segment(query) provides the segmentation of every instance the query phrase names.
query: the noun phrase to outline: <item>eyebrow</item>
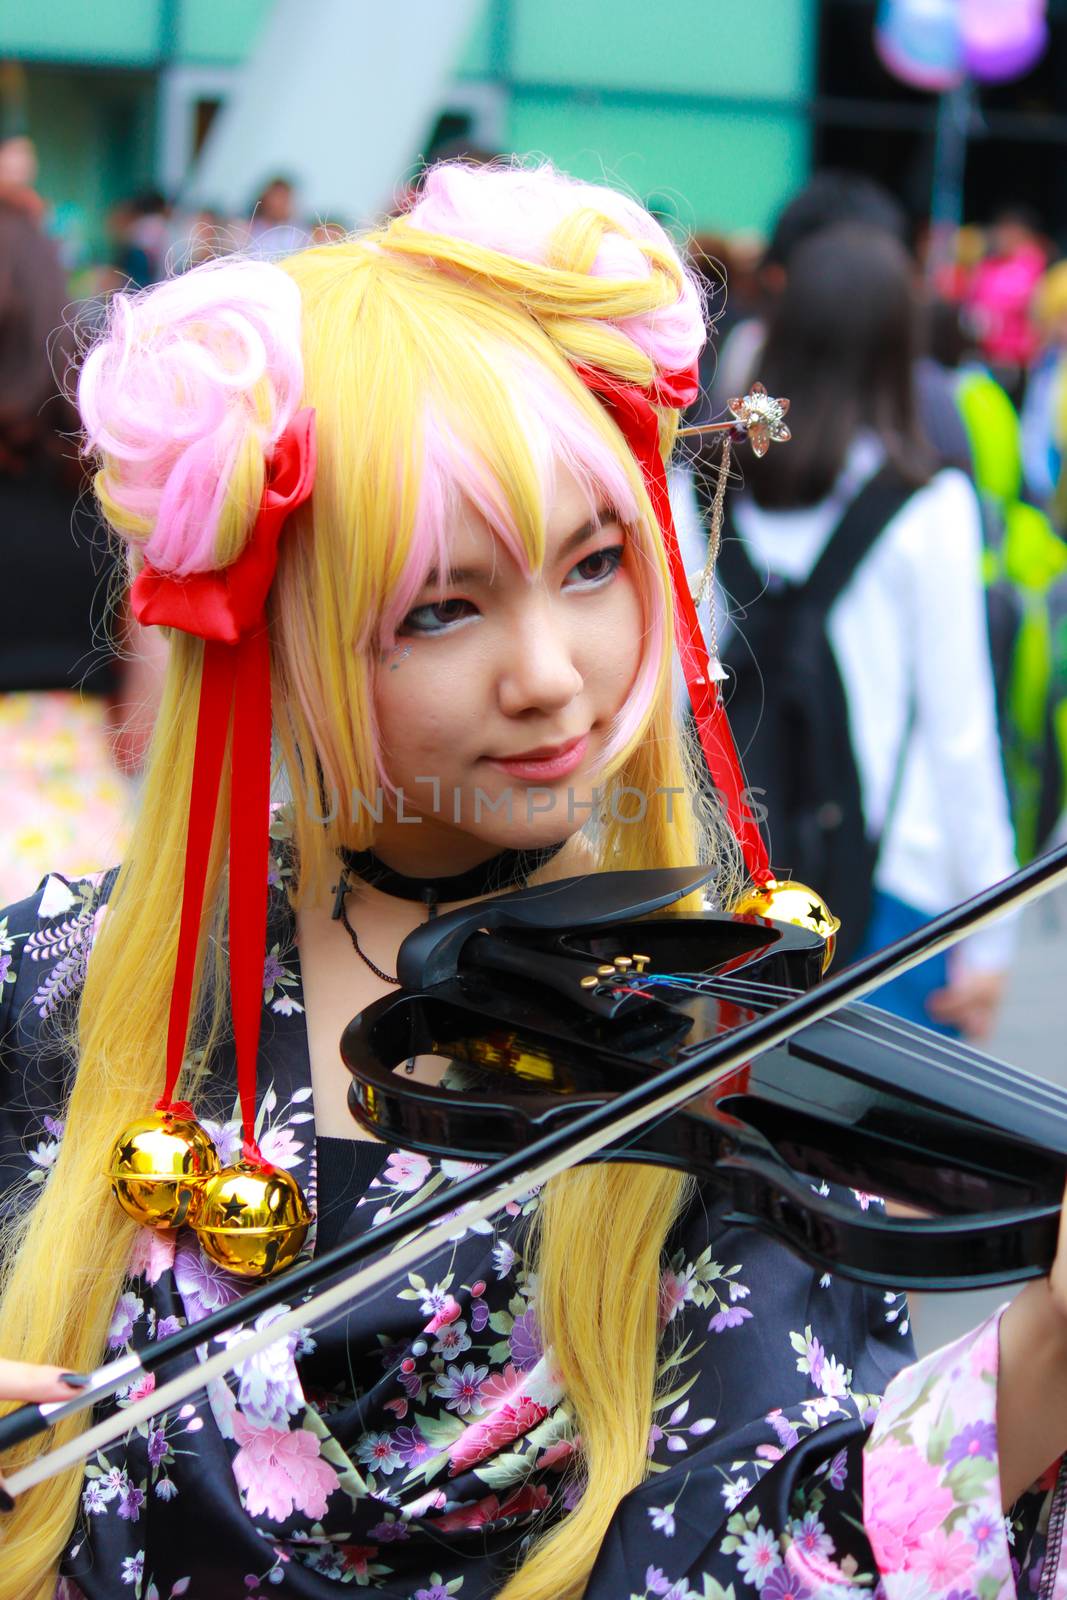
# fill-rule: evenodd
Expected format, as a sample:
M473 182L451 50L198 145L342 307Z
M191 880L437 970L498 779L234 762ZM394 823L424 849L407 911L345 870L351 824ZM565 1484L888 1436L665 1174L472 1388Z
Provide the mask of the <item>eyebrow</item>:
M619 521L618 512L612 507L605 505L598 508L595 514L565 538L558 549L556 560L564 559L583 544L602 527ZM440 583L438 570L431 567L426 578L423 588L440 587L446 588L472 582L491 580L492 574L487 574L483 567L451 567L446 574L444 584Z

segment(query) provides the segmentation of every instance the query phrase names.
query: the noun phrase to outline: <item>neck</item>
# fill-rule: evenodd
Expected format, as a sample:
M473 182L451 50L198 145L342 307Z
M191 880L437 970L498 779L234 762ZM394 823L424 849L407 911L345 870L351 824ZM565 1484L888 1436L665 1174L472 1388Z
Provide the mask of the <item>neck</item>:
M521 887L563 848L561 843L526 850L506 849L495 852L462 871L452 870L444 874L411 873L401 870L375 850L361 851L341 850L346 871L346 879L354 877L388 895L402 899L423 901L432 907L441 902L461 901ZM338 907L343 905L344 885L338 891Z
M405 821L388 813L376 828L372 849L378 860L392 871L410 878L438 879L470 872L507 851L518 848L530 852L550 847L554 850L561 848L558 836L526 841L516 847L506 839L493 840L474 835L436 815L417 813L406 800Z
M459 835L442 849L440 841L429 839L397 839L394 833L383 835L379 832L370 848L377 860L393 872L412 878L434 879L472 871L500 854L500 845ZM421 830L414 827L404 831L417 835Z
M409 803L404 822L394 815L387 815L376 828L373 849L376 856L391 869L407 876L432 878L471 870L499 853L502 847L499 843L474 836L459 827L451 826L440 817L422 814L412 810Z

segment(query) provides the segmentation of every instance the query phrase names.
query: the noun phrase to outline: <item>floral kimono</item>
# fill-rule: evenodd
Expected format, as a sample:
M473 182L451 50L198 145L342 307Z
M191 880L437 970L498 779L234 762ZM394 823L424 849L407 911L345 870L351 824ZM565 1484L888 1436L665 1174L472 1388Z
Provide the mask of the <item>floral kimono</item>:
M279 1341L87 1462L78 1520L63 1560L62 1600L269 1600L327 1600L346 1584L392 1600L485 1600L501 1588L532 1534L572 1509L582 1493L581 1448L538 1325L536 1286L524 1267L523 1242L538 1197L533 1193L489 1223L457 1227L446 1249L355 1304L331 1326ZM774 1241L724 1223L721 1199L703 1190L675 1227L662 1273L660 1382L649 1442L649 1477L620 1503L588 1585L588 1600L807 1600L873 1594L877 1600L986 1600L1067 1594L1061 1546L1065 1485L1054 1470L1004 1518L1000 1509L995 1414L997 1321L914 1366L904 1298L815 1273ZM0 914L0 1188L7 1211L32 1204L56 1158L71 1067L64 1045L95 931L106 912L106 886L51 877L34 898ZM314 1111L293 916L276 882L265 959L257 1134L265 1156L294 1172L315 1204ZM141 1231L108 1336L112 1354L148 1344L241 1295L243 1286L205 1260L191 1232L171 1238ZM381 1147L379 1168L342 1230L350 1238L460 1178L470 1167ZM197 1106L227 1161L239 1147L233 1054L222 1050ZM142 1381L100 1408L123 1407L146 1391Z

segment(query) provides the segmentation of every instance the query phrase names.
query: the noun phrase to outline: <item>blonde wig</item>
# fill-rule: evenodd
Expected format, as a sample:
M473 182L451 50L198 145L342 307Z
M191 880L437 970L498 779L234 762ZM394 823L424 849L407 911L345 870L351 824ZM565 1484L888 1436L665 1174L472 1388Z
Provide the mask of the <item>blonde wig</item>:
M434 173L413 212L374 233L307 251L277 266L227 261L115 305L107 337L86 363L81 396L87 431L100 463L97 492L108 519L133 555L180 572L228 564L243 548L262 489L264 454L299 404L316 407L319 463L314 495L286 532L270 604L277 751L295 806L296 904L322 894L337 847L372 843L372 816L304 802L329 790L370 794L382 775L372 696L373 664L440 552L451 507L468 498L523 567L539 569L554 462L562 459L628 523L645 619L644 659L611 741L611 780L644 793L692 791L671 705L669 586L661 542L640 474L617 428L573 370L581 362L640 385L692 361L703 339L699 300L668 239L641 208L610 192L573 183L547 168L480 172L449 166ZM159 1096L179 909L202 645L175 635L135 835L98 936L79 1009L77 1071L57 1166L33 1211L7 1240L0 1346L6 1356L88 1370L98 1363L135 1234L101 1177L115 1131ZM602 1166L571 1171L547 1186L536 1242L540 1322L558 1365L581 1448L584 1492L575 1510L537 1542L502 1592L507 1600L553 1600L580 1595L616 1505L645 1476L657 1361L660 1258L685 1182L654 1167ZM81 1474L74 1470L25 1495L5 1523L0 1600L49 1600L77 1511ZM701 847L691 807L650 804L641 827L607 816L594 844L600 867L670 866L696 861ZM218 923L223 850L215 847L206 900ZM662 445L669 450L677 415L662 412Z

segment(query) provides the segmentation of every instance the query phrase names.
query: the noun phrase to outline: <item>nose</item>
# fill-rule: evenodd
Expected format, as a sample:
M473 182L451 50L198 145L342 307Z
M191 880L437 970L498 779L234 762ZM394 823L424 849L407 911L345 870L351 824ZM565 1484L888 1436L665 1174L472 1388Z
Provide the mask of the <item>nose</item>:
M506 638L502 642L502 659L498 682L499 706L506 716L520 717L528 713L554 713L566 707L584 688L584 676L578 665L579 641L550 603L538 603L532 594L518 615L512 614Z

